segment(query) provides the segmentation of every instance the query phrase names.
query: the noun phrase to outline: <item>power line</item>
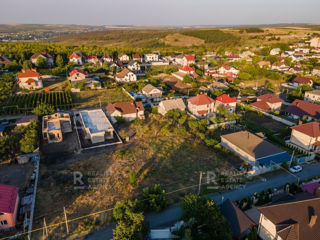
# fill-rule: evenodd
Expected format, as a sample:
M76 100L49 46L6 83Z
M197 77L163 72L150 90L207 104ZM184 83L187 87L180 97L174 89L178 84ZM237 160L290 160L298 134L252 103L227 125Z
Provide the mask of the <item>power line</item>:
M108 212L113 210L116 208L112 207L114 208L111 208L103 210L96 212L91 213L86 215L71 219L66 220L68 221L63 221L43 227L31 230L31 231L26 232L15 235L10 236L2 238L0 240L6 240L12 237L16 237L25 235L29 233L46 230L50 228L59 226L60 225L65 224L79 220L90 217L91 216L98 215L102 213ZM177 189L166 193L166 195L168 195L184 190L192 188L199 186L199 184L194 184L196 185L193 185L182 188ZM206 183L201 183L201 185L208 184ZM152 198L147 198L149 199L143 199L145 200L149 200Z

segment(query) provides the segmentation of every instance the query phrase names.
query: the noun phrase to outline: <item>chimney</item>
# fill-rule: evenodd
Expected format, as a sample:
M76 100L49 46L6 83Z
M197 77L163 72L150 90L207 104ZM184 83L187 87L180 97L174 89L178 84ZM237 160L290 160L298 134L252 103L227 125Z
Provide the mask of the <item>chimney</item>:
M310 219L309 226L312 227L316 224L317 216L318 215L312 215Z
M25 73L25 71L26 70L22 69L22 73Z
M299 120L298 125L302 125L303 124L302 120Z

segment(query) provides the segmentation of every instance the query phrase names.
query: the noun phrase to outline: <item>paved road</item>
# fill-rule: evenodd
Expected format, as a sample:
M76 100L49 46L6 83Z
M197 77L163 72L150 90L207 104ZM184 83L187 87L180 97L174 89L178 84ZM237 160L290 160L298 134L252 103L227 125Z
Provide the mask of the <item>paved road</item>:
M208 195L218 204L221 204L222 200L228 198L234 201L253 194L269 188L280 188L288 182L297 182L297 178L283 171L282 171L274 175L271 175L265 179L259 179L253 182L247 183L243 189L235 189L230 191L222 192L221 194L217 193ZM149 222L151 228L156 228L167 227L178 220L181 215L181 209L178 203L169 207L165 210L159 213L150 213L146 215L146 218ZM308 179L316 176L320 176L320 163L303 166L303 171L295 175L302 180ZM111 225L101 230L88 234L85 239L89 240L112 239L112 230L115 225Z

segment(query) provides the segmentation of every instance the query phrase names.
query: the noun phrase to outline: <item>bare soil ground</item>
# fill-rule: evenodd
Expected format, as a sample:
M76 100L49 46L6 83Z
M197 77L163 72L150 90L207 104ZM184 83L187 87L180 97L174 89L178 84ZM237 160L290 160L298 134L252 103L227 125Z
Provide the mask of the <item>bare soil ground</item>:
M171 133L162 133L163 125L159 115L150 117L135 129L137 136L129 143L121 145L94 150L68 156L64 156L63 161L57 159L56 163L52 161L41 166L39 187L36 210L36 227L41 226L44 215L49 225L61 221L63 217L62 208L66 207L69 220L70 219L111 207L119 200L137 197L145 187L160 183L167 192L198 184L199 171L221 171L232 168L227 157L222 158L214 151L206 146L191 135L182 136ZM111 221L111 212L99 215L82 222L76 221L69 225L72 233L88 230L86 226L92 226L92 220L97 219L96 225L106 224ZM86 190L75 190L73 172L81 172L86 186L91 186ZM197 187L192 187L169 195L169 203L177 202L186 192L196 192ZM60 238L65 231L64 226L50 230L50 236L54 238ZM138 176L135 184L129 184L129 174L130 170Z
M267 117L263 115L258 115L258 113L254 112L247 112L245 116L248 120L252 121L261 125L266 128L276 131L280 131L279 130L284 128L287 127L287 126L277 121L273 120L272 119Z

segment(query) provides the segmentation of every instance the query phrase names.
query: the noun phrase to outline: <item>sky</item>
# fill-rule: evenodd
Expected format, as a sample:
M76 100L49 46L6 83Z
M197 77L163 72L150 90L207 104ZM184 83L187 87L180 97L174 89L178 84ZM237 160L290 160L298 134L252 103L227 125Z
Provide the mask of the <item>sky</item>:
M76 24L99 25L199 25L246 25L267 24L290 23L316 23L320 24L320 0L0 0L0 24Z

